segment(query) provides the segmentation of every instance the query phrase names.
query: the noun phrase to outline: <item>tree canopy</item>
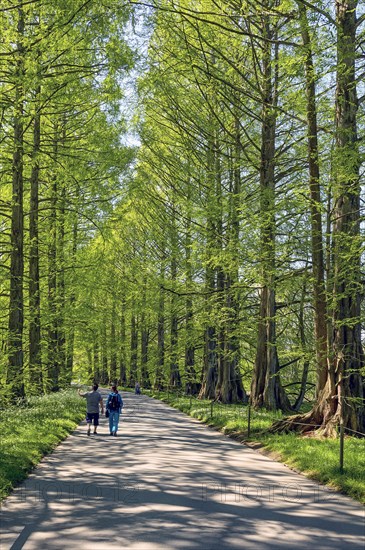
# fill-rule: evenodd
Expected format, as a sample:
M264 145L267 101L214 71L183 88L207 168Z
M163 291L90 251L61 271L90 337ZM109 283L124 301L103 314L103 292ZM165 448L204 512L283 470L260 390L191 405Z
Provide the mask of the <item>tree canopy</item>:
M219 2L215 0L110 4L68 0L58 2L34 1L5 2L0 12L3 34L0 50L1 97L0 208L1 394L4 402L61 388L74 380L116 381L131 386L138 380L144 387L171 388L226 403L251 401L252 406L300 414L277 427L294 430L300 420L303 432L318 428L321 434L333 435L339 422L356 431L365 430L364 397L364 123L365 15L358 1L326 0L312 4L302 0ZM299 412L304 399L314 404L306 416Z

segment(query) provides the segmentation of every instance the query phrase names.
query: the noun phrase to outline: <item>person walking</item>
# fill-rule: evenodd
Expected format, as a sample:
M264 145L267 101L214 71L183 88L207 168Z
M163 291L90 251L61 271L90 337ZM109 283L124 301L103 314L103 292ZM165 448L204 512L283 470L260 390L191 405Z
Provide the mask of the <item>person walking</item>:
M110 435L115 436L116 438L118 429L119 419L123 406L123 401L121 396L118 391L116 386L114 384L111 388L111 392L108 396L106 403L106 408L109 414L109 421Z
M90 391L82 393L78 388L78 392L80 396L86 399L87 407L86 421L88 426L87 433L88 437L91 432L91 425L93 422L94 428L94 434L97 434L97 427L99 424L99 407L103 415L104 411L104 408L102 396L98 389L98 384L95 383L92 387Z
M137 381L135 385L135 393L136 395L140 395L141 394L141 390L139 382Z

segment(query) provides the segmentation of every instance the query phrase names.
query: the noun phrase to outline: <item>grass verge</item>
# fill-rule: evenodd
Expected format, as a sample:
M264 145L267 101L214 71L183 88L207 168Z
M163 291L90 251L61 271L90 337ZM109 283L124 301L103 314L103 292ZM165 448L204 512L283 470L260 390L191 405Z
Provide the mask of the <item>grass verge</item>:
M4 499L18 483L26 478L29 472L41 459L45 455L51 452L77 425L85 415L85 401L81 399L73 389L57 393L53 393L45 396L30 398L27 404L20 407L13 407L0 411L0 424L1 428L0 445L0 499Z
M281 412L257 411L251 409L250 433L248 437L248 407L240 405L225 405L214 403L212 407L211 401L192 398L185 396L179 397L169 392L146 392L152 397L159 399L184 412L229 435L249 444L258 443L263 450L273 453L275 458L283 462L292 468L300 471L310 478L336 489L365 504L365 439L346 436L344 446L344 472L340 474L339 461L339 439L331 439L304 437L294 433L282 434L271 434L267 432L273 421L282 417Z

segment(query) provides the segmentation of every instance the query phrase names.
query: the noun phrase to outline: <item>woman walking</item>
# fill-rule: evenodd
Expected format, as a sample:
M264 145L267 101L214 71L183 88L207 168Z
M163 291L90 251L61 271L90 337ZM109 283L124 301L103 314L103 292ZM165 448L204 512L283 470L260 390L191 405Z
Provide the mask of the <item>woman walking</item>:
M106 403L106 409L109 414L109 421L110 435L117 436L118 427L119 419L123 406L123 401L121 396L118 391L116 386L114 384L111 388L111 392L108 396Z

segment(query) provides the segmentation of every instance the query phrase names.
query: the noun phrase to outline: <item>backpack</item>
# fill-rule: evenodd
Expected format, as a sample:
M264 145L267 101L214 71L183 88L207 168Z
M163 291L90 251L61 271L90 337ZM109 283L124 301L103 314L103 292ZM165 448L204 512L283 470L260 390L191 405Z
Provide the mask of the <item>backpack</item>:
M109 407L108 405L109 410L113 411L117 411L118 410L120 405L119 400L119 395L117 394L113 395L111 395L109 399Z

